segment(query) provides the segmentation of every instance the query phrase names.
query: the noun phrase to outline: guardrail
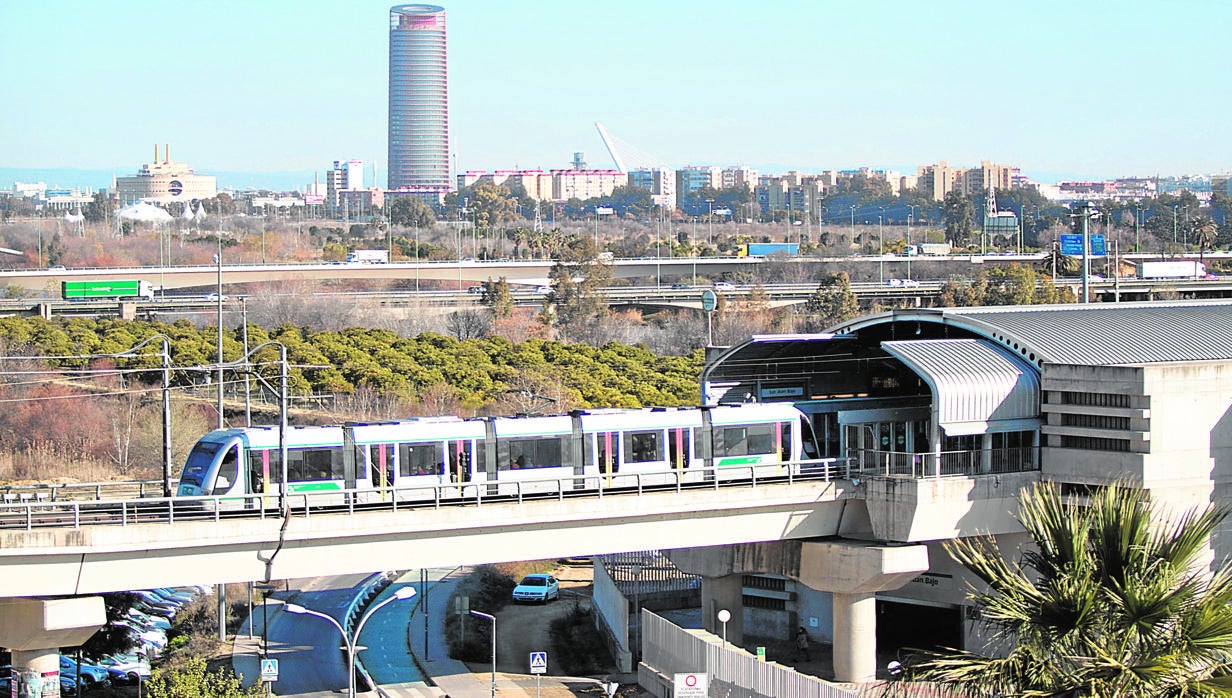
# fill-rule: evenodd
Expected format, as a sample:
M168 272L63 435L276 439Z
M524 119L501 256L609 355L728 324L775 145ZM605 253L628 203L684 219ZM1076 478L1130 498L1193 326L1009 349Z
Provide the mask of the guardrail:
M857 467L864 475L878 475L893 477L929 478L971 476L1040 470L1039 450L1036 446L1000 449L990 449L918 453L872 450L858 450L853 457Z
M103 500L105 494L107 499L144 498L163 495L163 480L147 480L145 481L117 481L82 483L68 483L17 485L0 485L0 503L12 503ZM170 488L174 491L178 483L178 480L172 480Z
M292 515L309 517L313 515L386 511L392 512L460 506L481 506L487 503L542 501L590 497L639 496L648 492L704 491L730 487L757 487L761 485L850 479L853 470L851 458L798 461L790 463L709 467L637 473L590 474L565 477L492 482L474 481L412 486L289 493L286 501ZM20 529L79 528L104 525L171 524L182 521L220 521L240 518L261 520L282 518L277 493L236 496L185 497L84 501L26 501L0 504L0 529Z

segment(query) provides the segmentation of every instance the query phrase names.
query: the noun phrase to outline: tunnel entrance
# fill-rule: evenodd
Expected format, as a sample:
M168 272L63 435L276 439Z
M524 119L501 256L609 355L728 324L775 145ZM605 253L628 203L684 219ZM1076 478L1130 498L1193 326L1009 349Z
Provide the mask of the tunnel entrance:
M963 649L963 631L962 608L957 606L938 606L877 599L877 650L879 655L892 656L904 654L911 649L939 649L945 647Z

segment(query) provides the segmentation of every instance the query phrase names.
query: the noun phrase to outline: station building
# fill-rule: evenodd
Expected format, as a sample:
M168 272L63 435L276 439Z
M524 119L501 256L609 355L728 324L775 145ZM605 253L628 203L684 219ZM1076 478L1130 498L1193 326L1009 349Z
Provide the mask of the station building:
M809 414L824 456L853 459L855 494L847 502L836 538L668 552L680 568L702 575L703 624L713 625L708 608L744 608L726 632L784 633L803 625L815 641L833 642L838 680L869 680L876 670L874 648L883 653L898 647L947 646L979 650L986 644L968 593L975 580L944 551L944 540L991 533L1004 551L1018 549L1029 541L1015 520L1017 495L1036 481L1052 482L1076 498L1119 480L1149 489L1152 499L1175 513L1213 503L1232 506L1232 300L1205 301L898 310L854 319L821 334L758 336L709 356L701 377L705 404L787 400ZM1212 565L1232 555L1232 524L1226 522L1212 540Z

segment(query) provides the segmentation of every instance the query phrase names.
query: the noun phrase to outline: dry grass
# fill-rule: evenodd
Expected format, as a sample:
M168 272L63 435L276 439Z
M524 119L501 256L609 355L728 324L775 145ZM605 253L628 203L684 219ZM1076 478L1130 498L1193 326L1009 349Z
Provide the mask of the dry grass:
M71 452L60 444L45 442L38 442L20 449L0 449L0 483L13 485L34 484L53 484L155 479L161 476L157 468L137 467L122 475L113 462Z

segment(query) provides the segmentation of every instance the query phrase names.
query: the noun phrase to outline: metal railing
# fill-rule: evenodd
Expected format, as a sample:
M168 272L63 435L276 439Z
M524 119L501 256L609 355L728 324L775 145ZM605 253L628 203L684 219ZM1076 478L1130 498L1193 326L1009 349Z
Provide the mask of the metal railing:
M0 485L0 504L57 501L84 501L110 499L144 498L161 496L163 489L163 480L147 480L143 481L116 481L81 483L35 484L27 485ZM171 487L175 488L178 480L172 480Z
M919 453L872 450L857 450L852 457L856 467L863 475L879 475L893 477L925 478L970 476L1012 473L1039 470L1039 447L1019 447L1017 448L969 450Z
M618 591L626 597L636 593L644 595L669 591L685 591L697 588L701 582L701 576L683 572L657 549L648 551L609 554L600 556L599 560Z
M671 695L673 675L679 673L705 673L709 681L709 696L773 696L777 698L855 698L854 694L837 685L798 672L793 668L765 661L712 635L684 629L649 611L643 610L641 616L644 626L642 663L639 667L639 684L658 696Z
M487 503L512 503L620 496L640 496L646 493L700 491L851 479L852 469L850 459L825 459L785 463L706 467L635 473L591 474L539 479L451 482L441 484L331 490L287 494L286 505L292 515L307 517L319 515L383 511L392 512L460 506L482 506ZM40 500L0 503L0 529L78 528L97 525L172 524L179 521L282 518L278 493L262 494L82 501Z

